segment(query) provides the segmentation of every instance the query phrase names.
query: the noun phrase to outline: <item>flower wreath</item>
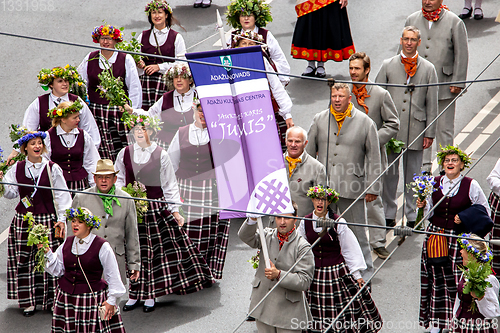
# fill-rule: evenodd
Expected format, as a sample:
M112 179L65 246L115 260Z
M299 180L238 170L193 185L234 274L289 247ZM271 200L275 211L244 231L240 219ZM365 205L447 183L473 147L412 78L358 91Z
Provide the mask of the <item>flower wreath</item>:
M249 30L245 31L241 31L236 34L233 36L233 40L236 45L238 45L239 41L243 39L246 39L255 41L259 44L264 44L264 38L259 34L253 31Z
M443 148L440 143L440 150L437 154L438 160L439 165L443 165L444 160L446 156L455 154L459 156L460 160L464 163L464 168L468 168L469 167L471 162L471 158L457 146L453 146L449 145Z
M314 198L325 198L330 202L337 202L339 198L339 193L338 193L333 189L326 187L326 188L321 185L315 185L317 186L310 187L307 193L307 197Z
M94 43L99 43L99 38L102 36L109 36L113 39L118 42L118 43L123 41L123 35L120 29L114 27L110 25L103 25L95 27L92 33L92 38Z
M255 23L257 27L264 27L273 20L270 10L270 6L262 0L232 0L227 8L226 17L228 22L233 28L237 29L241 29L242 27L239 19L241 15L247 16L254 15L255 19Z
M66 218L72 220L76 218L87 225L96 229L99 229L101 221L101 219L97 216L93 216L90 211L86 208L82 207L77 207L79 208L71 208L66 210Z
M139 115L132 114L124 120L124 122L127 127L131 129L135 127L136 126L141 126L147 128L152 129L156 131L160 131L161 130L161 126L160 125L164 122L161 122L158 118L149 116Z
M170 13L171 14L173 13L172 9L169 4L165 1L159 0L154 0L150 2L145 6L145 11L146 15L149 15L151 11L156 10L162 9L165 11Z
M470 243L468 239L460 238L459 237L458 241L462 248L466 250L467 252L471 254L476 258L478 262L484 263L488 263L493 259L493 255L491 249L488 247L487 251L483 253L481 252L477 249L471 244ZM458 236L462 237L471 238L472 233L463 233Z
M51 69L45 68L41 69L37 76L39 83L43 86L47 86L53 83L54 78L60 78L68 81L70 85L77 84L79 87L85 84L82 78L78 72L76 67L67 64L66 66L62 67L55 67Z
M61 107L57 106L54 108L49 110L47 114L48 117L53 119L59 117L63 118L73 113L81 112L79 111L83 108L82 104L79 102L78 98L76 101L72 103L69 107L65 108L59 108Z
M192 74L190 68L188 64L184 62L179 62L181 63L176 63L176 64L169 68L165 75L165 80L168 81L173 81L174 78L180 76L185 79L192 79Z
M42 140L46 138L46 133L41 131L37 131L39 132L30 132L25 135L18 140L17 142L20 148L24 143L25 143L37 137L41 137L42 139Z

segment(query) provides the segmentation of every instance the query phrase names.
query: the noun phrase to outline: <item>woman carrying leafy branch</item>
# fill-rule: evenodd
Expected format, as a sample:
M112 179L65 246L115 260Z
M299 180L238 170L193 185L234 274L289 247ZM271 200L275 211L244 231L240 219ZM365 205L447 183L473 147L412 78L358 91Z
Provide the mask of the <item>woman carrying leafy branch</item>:
M29 212L33 213L34 223L46 226L50 231L48 238L50 248L54 250L60 245L61 239L56 238L56 228L60 228L63 233L59 236L63 238L66 224L65 210L71 206L71 197L69 192L12 185L5 185L4 197L10 199L19 198L20 200L16 208L16 213L9 228L7 269L8 299L18 299L19 307L24 309L24 316L32 316L35 312L37 304L45 310L51 309L53 303L56 281L53 277L46 273L35 272L37 247L28 245L29 223L23 216ZM21 152L27 156L26 160L20 161L10 168L4 176L0 171L0 176L5 182L67 189L66 183L61 167L41 156L46 150L43 140L47 134L43 132L29 132L18 141Z
M121 118L123 113L118 107L130 102L134 107L142 107L142 91L135 62L131 55L113 51L116 44L123 40L122 32L118 28L108 25L102 25L93 29L92 36L94 43L99 43L100 47L111 49L90 52L78 67L78 71L87 85L87 90L90 102L89 107L96 121L101 139L99 150L101 158L115 160L120 149L128 145L125 126Z
M179 205L162 202L149 202L148 211L144 214L142 223L138 224L138 229L141 253L141 270L138 280L131 283L129 291L129 299L122 311L131 311L139 305L139 300L145 301L143 308L144 313L154 311L156 298L173 293L186 293L201 290L204 286L212 284L213 278L209 268L193 242L189 238L182 228L185 219L179 214ZM176 203L180 202L180 197L174 170L168 154L150 138L159 128L157 120L151 117L131 115L126 124L132 131L135 143L121 150L114 167L119 171L116 185L119 187L139 181L146 186L147 198Z

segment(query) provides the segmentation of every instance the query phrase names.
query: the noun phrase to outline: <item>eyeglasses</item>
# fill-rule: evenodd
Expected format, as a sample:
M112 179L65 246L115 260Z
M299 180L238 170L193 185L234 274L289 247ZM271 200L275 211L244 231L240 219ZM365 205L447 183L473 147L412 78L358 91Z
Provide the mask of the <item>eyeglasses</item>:
M446 159L445 158L444 163L451 163L456 164L460 162L460 159L456 158L452 158L454 159Z

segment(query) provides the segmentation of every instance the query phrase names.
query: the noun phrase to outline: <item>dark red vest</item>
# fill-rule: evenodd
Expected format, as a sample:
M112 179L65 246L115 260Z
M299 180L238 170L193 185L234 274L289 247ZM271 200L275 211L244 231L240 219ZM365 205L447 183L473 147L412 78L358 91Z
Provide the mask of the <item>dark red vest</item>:
M50 93L46 94L45 94L38 97L39 107L39 125L38 130L41 131L48 131L52 126L52 119L47 116L47 114L49 110L49 103ZM69 100L73 102L77 100L79 96L69 93L68 94Z
M71 148L68 148L62 145L61 141L58 135L55 127L48 130L51 142L51 160L59 165L63 171L63 174L66 181L78 181L87 177L88 175L87 171L83 167L83 157L85 148L84 139L84 131L78 128L79 132L75 145Z
M175 40L178 33L170 28L167 38L166 42L160 46L161 55L165 56L174 57L176 56L175 51ZM141 50L142 53L160 55L157 47L150 44L149 40L153 29L149 29L142 32L142 36L141 43L142 43ZM174 62L174 60L167 60L162 58L150 57L145 57L144 61L146 65L157 64L165 62Z
M331 237L330 233L326 233L321 239L317 245L312 249L313 251L315 262L315 267L324 267L333 266L344 262L338 237L335 229L335 237ZM312 221L308 220L304 220L305 232L307 239L311 244L315 242L319 237L318 233L313 230ZM310 214L305 216L305 218L312 218L314 214ZM337 219L338 215L334 214L333 219Z
M39 188L33 198L31 198L32 202L32 206L27 209L21 201L16 207L16 213L25 214L31 211L34 215L43 214L55 213L55 210L53 202L53 198L51 190L43 189ZM30 178L26 177L25 170L26 160L18 161L16 168L16 179L19 184L24 184L35 185L36 183ZM20 199L29 196L30 198L35 188L20 186L18 187ZM50 187L50 183L46 166L40 175L41 179L38 185L43 186ZM51 171L54 162L50 161L49 160L49 167Z
M74 295L79 294L90 293L91 291L83 274L77 259L79 257L71 252L74 236L71 236L67 238L63 248L63 259L65 270L64 275L58 280L59 286L64 292ZM99 258L99 253L102 246L106 241L103 238L96 236L89 248L84 254L79 256L81 265L89 282L93 292L97 292L106 288L107 286L106 282L102 279L103 268Z
M450 198L445 198L436 208L435 206L434 215L429 219L433 224L441 228L452 229L456 228L457 226L454 222L455 215L471 206L472 204L469 197L470 183L471 185L472 178L464 177L461 181L460 187L458 193L454 196ZM435 205L443 196L443 192L439 189L440 184L441 176L435 178L436 184L433 186L438 189L432 195L432 200Z
M182 113L175 111L173 102L174 94L174 90L162 94L163 100L161 116L161 121L163 121L162 128L157 135L157 139L163 142L170 144L175 134L179 128L188 124L193 121L193 111L191 108L189 111Z
M132 184L137 180L146 186L147 194L147 198L152 199L158 199L163 197L163 192L161 186L154 186L151 184L161 184L160 178L161 158L161 153L163 149L159 146L152 152L149 162L146 164L140 165L135 163L133 158L134 156L134 151L130 146L125 147L123 162L125 166L126 176L126 184Z
M192 145L189 141L189 125L179 128L180 159L179 167L176 173L177 177L183 179L201 180L215 178L215 172L212 158L210 142L207 144L198 146Z
M88 93L90 102L103 105L108 105L109 101L105 98L100 96L97 87L100 83L98 76L102 71L99 65L100 58L99 51L90 52L87 70L88 82ZM123 88L124 88L126 94L128 95L127 87L125 83L125 79L126 71L125 62L126 54L122 53L118 53L115 63L111 65L112 70L114 78L121 77L124 84Z

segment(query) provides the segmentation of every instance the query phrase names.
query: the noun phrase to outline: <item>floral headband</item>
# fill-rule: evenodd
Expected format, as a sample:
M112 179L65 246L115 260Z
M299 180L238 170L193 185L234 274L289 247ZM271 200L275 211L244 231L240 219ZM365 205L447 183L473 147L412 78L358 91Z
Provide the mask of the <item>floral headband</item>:
M92 38L94 43L99 43L99 38L102 36L109 36L113 39L118 42L118 43L123 41L123 35L120 29L114 27L109 25L103 25L95 27L92 33Z
M440 144L440 150L437 154L438 160L439 165L442 165L446 156L455 154L459 156L460 160L464 163L464 168L468 168L469 167L471 162L471 158L457 146L453 146L449 145L443 148Z
M243 31L233 36L233 40L236 45L238 44L240 40L245 39L256 41L257 43L262 44L264 43L264 38L259 34L250 30L246 30L248 31Z
M237 29L241 29L242 27L239 19L241 15L245 16L249 16L254 15L255 19L256 26L260 27L264 27L273 20L271 14L270 10L270 6L262 0L232 0L227 8L226 17L228 22L233 28Z
M66 215L67 219L71 219L72 220L76 218L87 225L96 229L99 229L101 221L102 220L98 217L92 215L90 211L86 208L82 207L77 207L79 208L71 208L66 210Z
M167 73L165 75L166 80L172 80L176 77L180 76L185 79L190 79L192 78L192 74L190 70L190 68L188 64L184 62L179 62L181 63L177 63L168 69Z
M76 67L67 64L66 66L62 67L55 67L51 69L45 68L41 69L37 76L39 83L43 86L47 86L53 83L54 78L60 78L68 81L70 85L77 84L79 87L85 84L82 78L78 72Z
M41 137L42 139L42 140L46 138L46 133L41 131L37 131L39 132L30 132L19 139L17 142L20 148L24 143L25 143L37 137Z
M470 243L468 239L460 238L459 237L458 241L462 248L466 250L466 251L474 256L477 260L478 261L482 263L488 263L493 259L493 255L491 249L488 247L485 253L481 252L471 244ZM472 234L470 233L463 233L458 236L462 237L471 238Z
M165 1L159 0L154 0L150 2L145 6L145 12L148 16L149 15L151 11L156 10L163 9L164 11L169 13L172 14L172 9L169 4Z
M335 190L330 188L326 188L321 185L317 185L313 187L310 187L307 193L307 196L311 198L325 198L330 202L337 202L339 198L339 194Z
M125 125L131 129L135 127L136 126L141 126L147 128L153 129L153 130L157 131L161 130L161 126L162 122L160 122L158 118L149 116L139 115L132 114L124 120Z
M61 117L63 118L73 113L81 112L79 111L83 108L82 104L78 101L80 100L75 100L77 101L71 103L71 105L65 108L59 106L62 104L62 103L57 106L54 108L48 111L47 115L48 117L53 119L54 118Z

